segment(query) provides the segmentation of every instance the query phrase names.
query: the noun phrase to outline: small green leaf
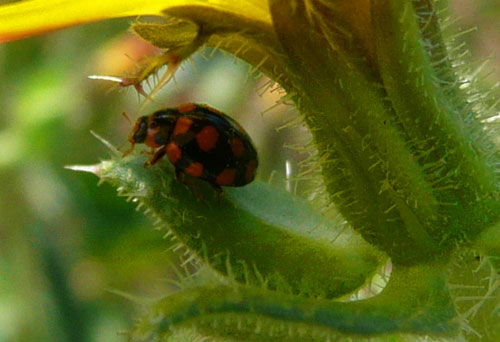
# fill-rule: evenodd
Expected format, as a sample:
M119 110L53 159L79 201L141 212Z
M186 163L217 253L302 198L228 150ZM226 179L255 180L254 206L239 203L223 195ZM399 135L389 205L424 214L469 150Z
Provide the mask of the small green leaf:
M198 36L199 32L199 28L195 23L184 20L174 20L166 24L135 23L131 25L131 30L145 40L149 42L157 47L162 48L177 49L192 44Z

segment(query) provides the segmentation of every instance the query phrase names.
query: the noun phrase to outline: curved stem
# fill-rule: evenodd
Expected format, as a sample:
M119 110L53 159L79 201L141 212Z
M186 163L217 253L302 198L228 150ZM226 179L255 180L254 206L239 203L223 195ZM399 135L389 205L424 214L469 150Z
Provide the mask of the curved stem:
M304 323L323 328L342 335L374 335L393 332L406 332L419 334L450 335L457 333L458 325L453 320L455 316L454 306L449 297L445 284L443 265L433 264L432 265L395 268L388 285L380 295L369 299L352 302L340 302L300 297L274 293L261 289L249 287L202 287L187 289L178 294L165 298L153 309L152 314L141 322L133 335L138 340L159 338L168 334L171 328L184 324L195 324L199 321L210 321L214 323L226 319L236 322L250 315L258 315L262 325L266 324L265 319L273 320L272 324L283 322L291 325Z

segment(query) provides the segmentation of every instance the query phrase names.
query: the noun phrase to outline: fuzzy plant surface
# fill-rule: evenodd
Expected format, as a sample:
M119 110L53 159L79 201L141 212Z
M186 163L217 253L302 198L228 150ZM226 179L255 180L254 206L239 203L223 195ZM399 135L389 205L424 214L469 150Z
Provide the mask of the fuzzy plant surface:
M152 60L133 77L120 79L121 85L133 85L141 92L141 82L164 65L170 68L161 84L174 74L179 65L204 45L230 52L256 68L287 91L284 100L295 105L313 137L315 183L326 203L322 209L299 197L259 180L242 188L226 188L219 202L208 184L199 184L200 200L192 189L176 181L173 167L166 161L145 169L143 156L122 157L112 146L113 158L97 165L74 168L89 171L117 187L119 193L134 200L156 219L192 274L180 276L180 290L156 302L130 333L130 341L240 341L406 341L437 339L477 341L500 341L500 294L499 290L500 216L498 109L494 90L485 91L478 88L477 72L460 59L464 51L446 31L445 4L429 0L310 0L178 1L102 1L90 9L78 11L78 2L45 1L42 6L55 5L51 23L15 21L24 13L36 17L28 7L42 2L34 1L0 7L0 40L11 40L33 32L43 32L79 22L138 14L155 14L165 17L165 22L136 22L131 28L138 36L166 51ZM367 287L389 259L392 268L382 292L354 296ZM343 219L335 221L327 212L338 211Z

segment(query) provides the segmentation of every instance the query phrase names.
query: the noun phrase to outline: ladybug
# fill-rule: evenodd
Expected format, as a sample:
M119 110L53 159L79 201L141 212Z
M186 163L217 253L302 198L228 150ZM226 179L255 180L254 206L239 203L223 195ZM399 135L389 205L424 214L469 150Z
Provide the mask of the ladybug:
M235 187L244 186L254 180L258 163L257 152L249 136L240 124L228 116L217 110L206 105L196 104L185 104L175 108L165 108L137 119L128 139L132 146L124 155L129 154L137 143L143 143L152 148L152 155L144 166L150 166L156 163L166 154L170 162L174 165L177 179L182 182L182 174L186 174L209 182L220 194L222 185Z

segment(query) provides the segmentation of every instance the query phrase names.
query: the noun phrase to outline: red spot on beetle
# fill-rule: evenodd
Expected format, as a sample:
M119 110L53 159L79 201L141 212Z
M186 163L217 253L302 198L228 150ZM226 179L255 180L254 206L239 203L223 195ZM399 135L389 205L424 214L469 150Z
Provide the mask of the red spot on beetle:
M200 132L196 135L196 138L198 145L202 151L208 152L209 151L215 147L219 137L219 133L215 127L210 125L203 127Z
M215 178L215 183L221 186L229 186L234 184L234 182L236 174L236 170L234 169L225 169Z
M171 163L175 165L182 155L182 151L176 143L172 141L172 142L169 143L166 148L166 153Z
M178 108L179 113L183 113L193 111L198 107L194 104L182 104L184 105L180 105Z
M249 183L253 180L255 176L255 172L257 167L257 160L252 160L246 165L245 170L245 179L247 183Z
M196 177L200 177L203 173L203 166L201 163L197 162L194 162L190 164L183 172L191 176Z
M185 117L180 117L177 121L173 132L172 135L174 136L188 132L190 130L192 123L193 125L193 120L189 118Z
M233 154L236 158L240 158L244 154L245 150L244 144L242 140L238 138L233 138L230 142L231 149Z

